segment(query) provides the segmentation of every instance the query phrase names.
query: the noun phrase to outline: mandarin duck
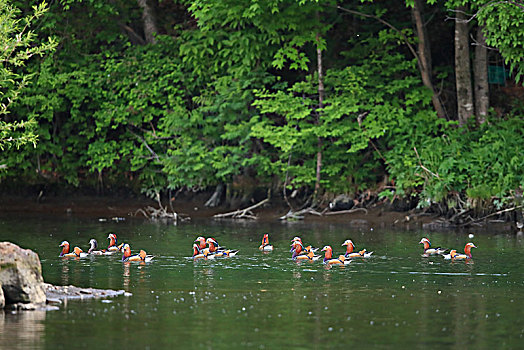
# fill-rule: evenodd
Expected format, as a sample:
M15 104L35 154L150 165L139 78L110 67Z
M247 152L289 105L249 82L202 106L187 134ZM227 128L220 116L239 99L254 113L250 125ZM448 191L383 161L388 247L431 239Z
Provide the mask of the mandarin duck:
M147 254L144 250L140 250L140 254L131 255L131 250L129 244L127 244L127 243L123 245L123 252L122 261L125 262L137 261L140 262L149 262L155 257L152 255L147 255Z
M465 254L458 254L456 250L451 250L449 254L443 255L444 259L450 260L467 260L472 259L471 249L473 248L477 248L472 242L466 244L464 250Z
M323 260L323 263L329 265L340 265L342 266L351 263L351 260L346 258L344 255L340 255L339 258L333 258L332 247L328 245L322 248L322 251L325 251L325 256Z
M442 249L441 247L433 248L431 248L431 243L428 238L424 238L426 237L422 238L419 244L423 244L424 248L424 255L422 256L440 255L445 253L446 251L446 249Z
M262 243L259 247L259 250L266 252L271 251L273 251L273 246L269 244L269 237L267 233L263 235Z
M70 246L70 245L67 241L63 241L60 245L59 247L62 247L62 250L59 256L60 257L79 257L83 258L87 256L87 253L83 252L81 248L77 247L74 247L73 252L69 252Z

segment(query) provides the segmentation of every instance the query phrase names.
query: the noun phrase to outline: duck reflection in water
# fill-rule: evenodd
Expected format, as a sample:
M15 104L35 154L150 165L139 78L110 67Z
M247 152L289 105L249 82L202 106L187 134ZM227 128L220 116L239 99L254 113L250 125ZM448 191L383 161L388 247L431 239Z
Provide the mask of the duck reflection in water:
M327 271L326 272L322 274L322 279L326 282L327 282L331 281L332 277L332 275L331 273L327 273ZM331 269L331 266L326 264L325 269L328 270ZM327 289L329 289L329 285L326 285Z
M194 269L193 272L193 278L195 286L198 286L198 288L213 289L215 280L214 275L214 270L211 268L205 268L201 269Z
M202 270L202 274L209 277L213 277L214 275L214 270L209 268L207 268Z
M129 289L130 279L130 264L123 264L123 269L124 267L123 274L123 287L126 291L127 290Z
M63 260L62 263L61 279L62 285L69 285L69 271L68 260Z

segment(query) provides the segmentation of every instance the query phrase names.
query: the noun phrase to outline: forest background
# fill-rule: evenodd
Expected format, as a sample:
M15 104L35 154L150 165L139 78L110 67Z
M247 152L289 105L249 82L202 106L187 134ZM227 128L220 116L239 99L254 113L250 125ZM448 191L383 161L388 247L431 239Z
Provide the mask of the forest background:
M0 38L2 64L0 68L0 187L4 193L47 194L82 193L113 194L143 194L162 201L205 192L210 198L205 205L238 208L270 197L283 199L292 209L311 208L321 211L343 195L345 208L395 200L404 209L417 208L456 220L498 212L520 215L524 185L524 89L522 85L524 48L524 4L520 1L451 0L359 1L255 0L56 0L48 2L0 0Z

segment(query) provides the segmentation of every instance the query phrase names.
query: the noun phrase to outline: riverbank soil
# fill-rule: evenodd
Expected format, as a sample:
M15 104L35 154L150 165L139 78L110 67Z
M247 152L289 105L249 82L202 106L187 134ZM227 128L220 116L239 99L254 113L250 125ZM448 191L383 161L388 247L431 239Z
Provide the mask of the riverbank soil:
M91 217L113 219L126 218L146 219L142 212L148 206L158 208L158 204L154 201L145 197L91 196L78 195L74 196L52 196L39 198L23 196L2 196L0 203L0 213L7 214L41 215ZM314 215L305 215L304 221L346 223L351 226L392 227L435 229L458 229L448 225L445 220L435 215L427 214L415 210L405 211L396 211L386 204L379 204L372 207L350 213L318 216ZM194 219L201 218L211 218L216 214L229 212L240 208L229 208L221 207L209 208L204 205L209 196L197 194L190 198L179 199L172 201L171 206L175 212ZM271 204L257 208L252 212L262 221L277 221L290 210L285 203L273 200ZM512 230L512 225L508 223L489 223L490 227L495 224L499 230ZM236 220L234 219L221 219L225 220Z

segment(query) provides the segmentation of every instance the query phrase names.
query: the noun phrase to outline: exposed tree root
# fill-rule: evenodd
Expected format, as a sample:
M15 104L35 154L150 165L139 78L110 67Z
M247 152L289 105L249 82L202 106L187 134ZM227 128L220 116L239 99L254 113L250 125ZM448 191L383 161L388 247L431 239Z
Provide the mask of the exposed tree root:
M223 195L224 189L225 186L222 184L218 184L212 196L206 201L205 206L208 207L216 207L220 204L222 195Z

